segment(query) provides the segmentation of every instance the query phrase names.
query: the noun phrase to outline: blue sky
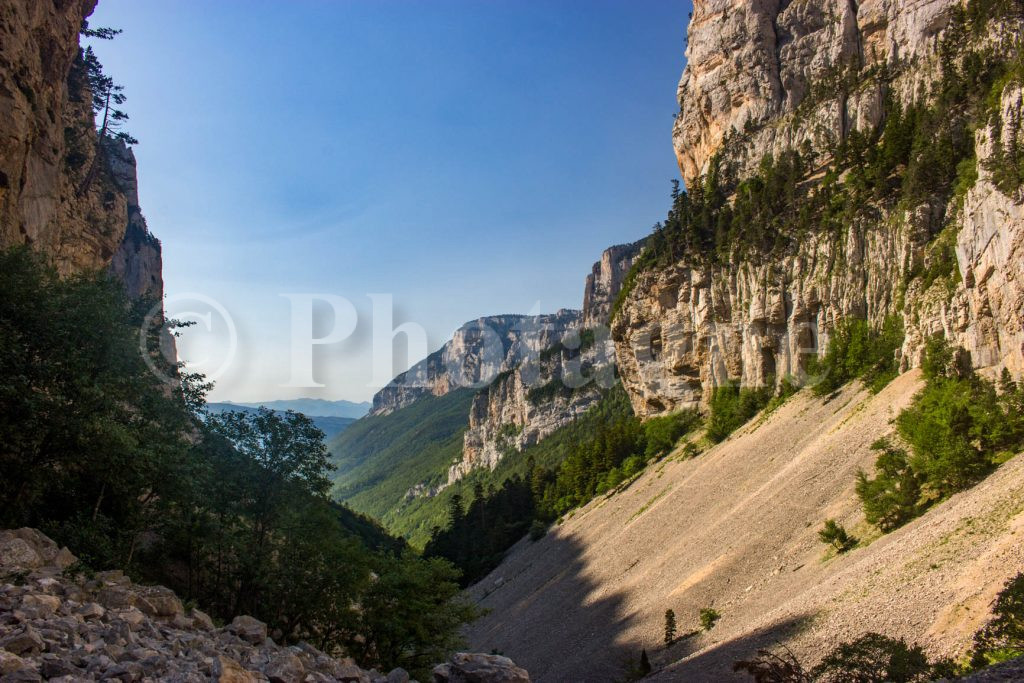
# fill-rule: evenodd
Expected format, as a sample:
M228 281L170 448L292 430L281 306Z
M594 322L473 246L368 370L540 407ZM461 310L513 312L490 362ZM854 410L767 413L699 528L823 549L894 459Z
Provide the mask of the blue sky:
M642 238L667 210L670 180L679 176L670 144L676 86L684 64L685 30L691 3L681 0L187 0L102 0L90 23L125 30L116 40L94 45L108 72L127 89L130 133L137 137L141 203L151 229L164 242L164 276L172 314L192 310L191 292L221 303L238 330L235 360L220 377L212 398L254 401L303 395L363 400L375 393L370 378L369 293L393 294L396 324L408 321L424 326L433 351L462 323L482 315L580 307L584 276L606 246ZM324 292L350 299L359 314L357 331L345 342L317 351L319 389L288 388L290 303L281 293ZM225 352L225 325L193 329L181 341L182 357L198 367ZM399 337L395 371L408 365Z

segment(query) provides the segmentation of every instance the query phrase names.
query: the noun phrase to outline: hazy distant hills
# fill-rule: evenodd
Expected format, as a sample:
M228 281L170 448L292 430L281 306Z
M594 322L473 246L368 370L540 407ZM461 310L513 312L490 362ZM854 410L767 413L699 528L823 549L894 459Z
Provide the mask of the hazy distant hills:
M326 442L338 435L369 410L370 403L355 403L347 401L329 401L318 399L275 400L261 404L221 402L207 403L208 410L213 414L231 411L255 412L261 405L277 412L290 410L304 414L310 418L319 429L324 432ZM325 414L316 413L317 410L327 411Z
M370 402L362 402L358 403L344 400L333 401L329 400L309 398L286 400L277 400L257 403L225 402L227 404L255 408L263 406L273 410L285 411L291 410L310 416L337 417L357 419L367 414L371 406Z

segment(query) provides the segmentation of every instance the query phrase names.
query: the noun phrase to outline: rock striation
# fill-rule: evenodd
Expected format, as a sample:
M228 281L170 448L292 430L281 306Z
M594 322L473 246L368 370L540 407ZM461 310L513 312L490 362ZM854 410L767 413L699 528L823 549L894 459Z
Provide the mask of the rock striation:
M904 369L917 365L925 338L938 331L968 350L976 366L994 374L1005 367L1019 376L1024 370L1024 253L1024 215L1020 196L1009 196L997 188L988 167L998 145L1010 145L1014 138L992 124L977 131L975 143L979 179L960 201L888 211L845 227L843 234L811 236L785 255L712 264L692 254L667 267L641 272L612 325L620 374L638 415L649 416L706 403L712 389L729 381L755 385L805 373L807 359L822 352L837 321L854 316L878 323L891 313L902 316L906 333L901 362ZM950 0L835 2L809 0L805 2L697 0L688 34L687 63L679 89L680 110L672 137L687 186L698 185L715 157L726 162L739 179L749 176L765 156L800 148L823 164L839 139L881 125L886 97L908 105L937 72L937 46L957 2ZM932 263L936 222L954 232L956 281L926 286L919 274ZM998 119L1005 122L1021 122L1021 89L1011 83L1002 91ZM866 73L885 68L891 79L847 79L849 72Z
M135 585L120 571L97 572L93 577L77 570L76 557L34 529L0 531L0 681L59 681L63 683L92 680L269 683L409 683L409 674L398 668L385 675L359 668L351 659L331 657L306 643L283 647L268 637L267 625L249 616L239 616L221 628L207 615L196 608L186 609L174 593L164 587ZM440 683L529 683L528 674L508 659L487 655L460 653L434 671L434 680Z
M574 421L601 399L616 382L614 345L608 327L611 310L634 261L642 249L642 241L633 244L613 246L605 251L585 280L582 316L554 334L537 340L530 355L521 357L475 396L469 416L469 427L465 433L462 458L449 468L448 483L456 482L477 467L494 468L505 457L537 443L560 428Z
M506 315L483 317L465 324L440 349L398 376L374 396L369 415L385 415L400 409L425 396L441 396L460 388L479 388L487 386L501 373L505 372L559 340L564 331L579 326L580 311L561 310L555 313L534 316L518 315Z
M630 244L613 246L603 252L600 260L594 264L585 281L583 303L583 328L589 328L608 325L614 303L633 264L643 247L644 240Z
M97 0L0 0L0 156L0 248L26 244L46 255L62 275L108 268L124 279L130 294L162 296L160 245L148 232L138 206L134 156L119 143L107 144L94 182L83 188L83 182L97 154L97 136L87 83L76 63L79 53L79 33L84 19L92 13Z
M687 64L676 94L681 108L673 130L673 145L688 188L709 169L709 162L730 134L740 133L751 152L746 161L756 165L764 154L799 147L804 140L820 142L827 136L842 136L850 127L877 124L881 116L882 89L872 86L835 98L837 88L816 92L817 86L828 88L845 67L872 64L894 65L915 62L914 73L896 87L902 96L911 97L917 84L928 76L927 62L934 59L935 39L949 22L949 11L959 0L865 0L859 3L852 0L756 0L748 3L729 0L696 0L687 36ZM804 126L779 125L802 109L810 111Z

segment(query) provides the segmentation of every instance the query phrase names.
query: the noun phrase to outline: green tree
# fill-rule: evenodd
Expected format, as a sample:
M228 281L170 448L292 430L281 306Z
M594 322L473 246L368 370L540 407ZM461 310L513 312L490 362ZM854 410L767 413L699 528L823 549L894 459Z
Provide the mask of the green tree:
M373 666L383 669L399 666L406 669L420 680L429 680L429 667L446 659L453 650L462 646L460 627L480 615L477 608L459 596L458 572L448 563L439 559L421 559L411 554L396 560L381 560L375 568L377 576L360 598L360 607L344 644L364 666Z
M997 596L993 605L992 620L976 634L971 663L974 668L981 668L1024 655L1024 573L1020 573L1008 582Z
M671 608L665 611L664 641L666 646L670 645L675 641L677 625L676 624L676 617L674 612Z
M825 656L820 664L812 670L812 679L824 683L923 683L948 675L952 667L948 662L930 663L921 646L909 645L902 639L897 640L875 633L868 633L853 641L839 645Z
M131 567L139 534L157 520L160 502L169 496L185 470L188 448L186 434L191 424L190 402L203 391L202 379L184 373L177 384L168 386L159 375L174 375L176 368L160 354L140 355L140 330L153 349L158 346L161 319L146 318L154 302L128 300L121 285L105 274L89 274L63 279L25 247L0 252L0 353L0 481L0 525L37 527L80 552L83 558L96 565Z
M894 447L886 440L878 440L871 448L881 451L875 463L876 478L871 479L862 471L858 471L856 491L864 507L866 520L885 532L892 531L916 517L921 511L920 499L924 479L910 465L905 451Z
M94 115L99 118L99 122L93 159L85 176L75 192L80 196L86 192L94 181L99 171L107 162L105 145L111 140L116 140L129 145L139 142L122 128L128 119L128 114L120 107L127 101L123 86L116 84L112 78L104 73L102 65L91 46L80 51L77 67L84 77L92 97L91 102ZM87 22L83 24L82 34L88 37L111 40L122 31L107 28L89 29Z
M835 519L829 519L824 522L823 528L818 533L820 541L833 547L839 553L843 553L854 547L857 543L857 539L851 537L842 525L838 524Z
M645 676L651 673L652 667L646 649L642 649L640 659L639 670L642 676Z
M710 608L702 608L699 613L699 622L702 630L709 631L713 628L721 616L715 609L708 607Z

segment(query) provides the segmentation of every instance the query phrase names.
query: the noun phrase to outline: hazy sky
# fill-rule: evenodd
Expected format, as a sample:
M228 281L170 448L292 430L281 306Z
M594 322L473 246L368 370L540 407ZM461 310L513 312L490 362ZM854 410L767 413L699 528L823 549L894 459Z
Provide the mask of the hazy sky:
M685 30L690 2L673 0L102 0L90 23L125 30L116 40L94 45L109 74L126 87L129 131L137 137L141 202L151 230L163 241L168 310L175 315L203 314L213 300L228 313L237 333L233 360L220 375L212 398L249 401L302 396L363 400L372 396L370 294L392 294L395 325L409 320L427 329L429 350L437 349L461 323L488 314L544 311L580 307L584 277L605 247L642 238L667 210L671 179L679 176L670 144L676 86L684 64ZM346 298L357 310L356 330L345 342L317 347L314 377L324 388L288 388L293 304L285 294L320 293ZM217 313L187 332L180 344L183 359L209 373L230 355L228 325ZM405 343L398 337L394 371L406 368ZM316 335L326 334L333 321L326 313Z

